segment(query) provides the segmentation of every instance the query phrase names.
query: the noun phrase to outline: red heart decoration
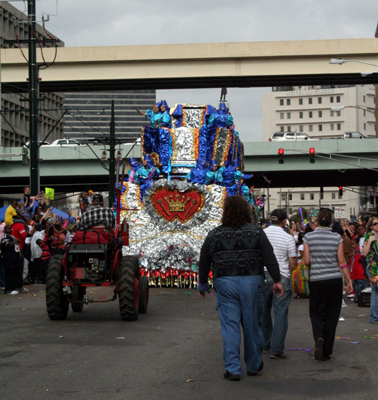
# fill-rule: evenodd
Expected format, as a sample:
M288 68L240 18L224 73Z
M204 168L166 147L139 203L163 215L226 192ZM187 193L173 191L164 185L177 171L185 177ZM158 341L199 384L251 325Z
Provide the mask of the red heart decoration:
M172 222L177 219L182 223L189 221L197 212L201 211L204 205L205 198L204 194L193 189L182 193L176 189L172 190L165 188L159 188L155 190L150 199L153 206L158 215L162 216L166 221Z

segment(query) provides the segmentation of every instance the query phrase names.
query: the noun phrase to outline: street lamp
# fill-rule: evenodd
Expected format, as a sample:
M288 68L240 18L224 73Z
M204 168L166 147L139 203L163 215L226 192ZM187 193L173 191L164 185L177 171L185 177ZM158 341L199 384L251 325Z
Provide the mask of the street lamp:
M373 66L378 67L378 65L376 64L370 63L363 61L358 60L354 60L336 59L330 59L329 64L338 64L340 65L349 62L354 62Z
M331 107L331 111L335 111L337 112L342 110L346 108L352 108L361 109L361 110L369 112L374 114L377 115L377 110L373 108L372 110L367 107L355 106L334 106L336 107Z

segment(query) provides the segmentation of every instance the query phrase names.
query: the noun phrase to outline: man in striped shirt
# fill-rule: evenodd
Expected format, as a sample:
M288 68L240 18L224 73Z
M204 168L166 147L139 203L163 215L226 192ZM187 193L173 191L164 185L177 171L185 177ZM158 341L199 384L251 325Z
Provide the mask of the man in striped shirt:
M285 340L288 327L288 310L292 295L291 282L291 271L297 267L297 253L294 238L289 234L284 231L287 216L285 210L281 209L274 209L271 215L271 219L272 225L267 228L264 231L270 242L279 265L282 285L284 289L284 293L279 299L273 290L273 280L266 271L267 285L265 289L265 300L263 322L264 344L263 352L270 352L270 358L275 359L279 359L286 358L284 351ZM271 313L272 307L274 311L274 326L272 320Z

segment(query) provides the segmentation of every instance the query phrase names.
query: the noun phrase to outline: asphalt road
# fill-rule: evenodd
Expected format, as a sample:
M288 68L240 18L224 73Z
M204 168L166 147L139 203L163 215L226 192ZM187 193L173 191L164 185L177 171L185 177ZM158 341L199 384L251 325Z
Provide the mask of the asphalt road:
M264 354L265 369L255 377L244 376L240 382L231 382L223 380L222 344L218 316L215 310L216 295L209 296L202 302L194 289L151 289L149 310L135 322L121 322L118 311L118 302L85 306L82 313L70 312L66 321L50 321L46 315L44 286L29 286L31 293L14 296L0 294L0 400L39 399L192 399L320 399L376 399L378 362L378 325L368 324L369 309L359 308L353 303L347 302L349 307L341 309L345 322L339 322L333 360L329 362L316 362L309 351L297 349L313 349L307 300L292 300L290 308L289 327L286 343L288 360L272 360ZM94 289L91 298L102 297L110 293L100 289Z

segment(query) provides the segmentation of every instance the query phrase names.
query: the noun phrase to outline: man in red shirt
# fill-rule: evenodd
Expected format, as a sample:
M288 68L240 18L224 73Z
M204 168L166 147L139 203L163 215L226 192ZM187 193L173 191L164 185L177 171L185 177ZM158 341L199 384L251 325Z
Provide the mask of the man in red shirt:
M23 277L24 259L22 250L24 246L27 235L26 228L24 224L20 222L15 222L12 226L12 234L15 238L19 240L19 243L15 250L20 255L17 258L17 269L18 269L16 281L16 290L20 293L25 293L29 290L23 287Z

